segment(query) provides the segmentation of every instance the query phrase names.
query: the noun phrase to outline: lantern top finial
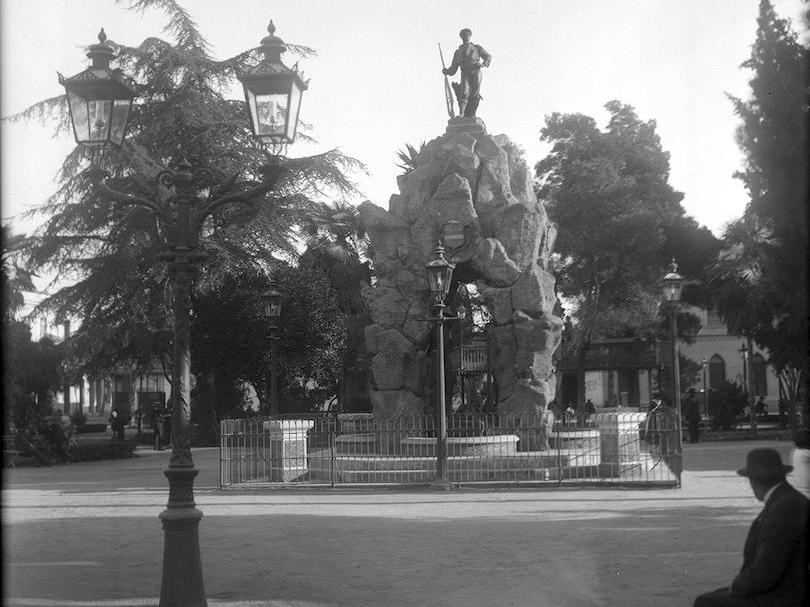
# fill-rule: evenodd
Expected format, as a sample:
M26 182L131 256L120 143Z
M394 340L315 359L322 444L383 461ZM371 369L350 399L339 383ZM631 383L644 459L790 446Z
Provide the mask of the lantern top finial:
M109 69L109 63L114 57L114 53L112 49L107 43L107 36L102 26L97 37L99 42L95 44L90 45L88 49L87 56L91 61L91 67L95 69Z
M269 35L261 40L262 49L265 56L265 62L280 62L280 54L286 51L286 46L283 40L279 37L275 35L276 28L273 21L271 19L267 28Z

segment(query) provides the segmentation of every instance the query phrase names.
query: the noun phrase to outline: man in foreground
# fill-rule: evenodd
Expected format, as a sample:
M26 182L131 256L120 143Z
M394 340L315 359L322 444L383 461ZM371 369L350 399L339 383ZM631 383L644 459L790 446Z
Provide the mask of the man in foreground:
M738 470L738 474L747 477L756 498L764 503L763 509L751 526L744 548L742 567L729 588L724 588L698 596L693 607L790 607L806 605L806 577L808 572L807 547L808 500L784 479L793 466L784 465L778 452L767 447L749 451L745 468Z

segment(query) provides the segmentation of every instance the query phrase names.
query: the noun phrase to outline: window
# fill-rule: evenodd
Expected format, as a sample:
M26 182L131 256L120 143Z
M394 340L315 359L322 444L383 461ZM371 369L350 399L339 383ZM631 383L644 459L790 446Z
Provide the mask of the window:
M761 354L757 353L753 357L752 371L753 377L753 387L754 395L759 396L767 396L767 363Z
M726 372L724 359L716 354L709 359L709 388L714 388L720 386L726 379Z

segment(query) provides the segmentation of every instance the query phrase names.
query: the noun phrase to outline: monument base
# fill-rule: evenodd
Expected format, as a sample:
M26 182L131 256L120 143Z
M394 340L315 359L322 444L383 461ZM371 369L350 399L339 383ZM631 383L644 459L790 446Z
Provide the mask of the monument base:
M484 123L480 118L474 117L462 117L453 117L448 121L448 125L446 129L446 134L465 132L475 135L486 135L486 128Z

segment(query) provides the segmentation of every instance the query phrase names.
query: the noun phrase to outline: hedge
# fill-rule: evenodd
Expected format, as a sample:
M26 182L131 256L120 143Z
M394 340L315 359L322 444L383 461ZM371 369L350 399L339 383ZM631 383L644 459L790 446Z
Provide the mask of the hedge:
M134 442L111 442L79 444L71 454L71 460L77 462L107 460L133 458L136 446Z
M76 430L77 434L106 432L108 427L107 423L87 423L82 426L77 426Z

